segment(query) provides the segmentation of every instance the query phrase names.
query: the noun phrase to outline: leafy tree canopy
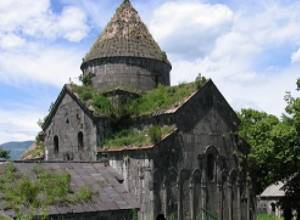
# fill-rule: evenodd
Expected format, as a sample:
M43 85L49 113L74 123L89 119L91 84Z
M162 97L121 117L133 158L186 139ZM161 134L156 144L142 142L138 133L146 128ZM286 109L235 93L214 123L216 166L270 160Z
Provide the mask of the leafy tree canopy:
M251 109L243 109L239 114L241 120L240 135L246 139L252 147L248 160L249 164L250 173L254 181L254 185L257 193L261 193L268 185L278 181L285 181L286 185L285 188L286 194L288 198L283 201L286 205L289 200L289 207L299 209L300 205L299 197L300 193L300 108L300 97L293 97L289 91L284 98L287 104L286 108L286 112L281 118L262 112ZM300 91L300 78L297 82L297 90Z
M10 154L9 151L3 150L5 149L0 148L0 159L9 159L10 158Z

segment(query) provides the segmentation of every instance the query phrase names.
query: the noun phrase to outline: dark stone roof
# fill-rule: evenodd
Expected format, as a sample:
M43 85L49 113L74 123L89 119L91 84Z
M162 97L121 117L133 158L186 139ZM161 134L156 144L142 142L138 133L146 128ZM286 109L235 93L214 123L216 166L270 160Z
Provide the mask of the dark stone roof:
M166 54L162 51L149 32L145 24L141 20L137 11L133 7L129 0L125 0L120 6L106 27L103 32L96 41L92 47L90 51L85 57L83 63L93 60L101 58L116 57L131 57L148 58L157 60L162 61L169 64Z
M47 170L65 171L71 175L71 186L73 190L82 186L87 186L91 188L93 192L93 197L90 202L74 204L62 204L50 206L49 205L47 214L52 215L79 214L80 213L90 213L119 210L130 210L137 209L138 205L135 201L134 197L125 189L122 176L119 176L113 168L100 162L37 162L35 163L31 162L17 161L13 163L17 170L27 175L33 175L33 168L38 165ZM0 206L0 212L13 217L14 216L14 212L10 210L1 210ZM5 162L0 162L0 165L4 166Z

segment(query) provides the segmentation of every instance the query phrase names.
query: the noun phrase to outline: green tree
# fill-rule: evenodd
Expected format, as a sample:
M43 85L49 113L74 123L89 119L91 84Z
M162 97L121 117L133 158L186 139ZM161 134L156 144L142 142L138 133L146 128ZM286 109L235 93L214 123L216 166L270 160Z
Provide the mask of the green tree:
M6 160L10 158L10 152L5 150L1 148L0 149L0 159L6 159Z
M262 112L251 109L243 109L239 114L241 120L240 135L246 139L252 147L248 160L248 164L257 194L262 193L262 190L270 184L279 181L283 181L286 183L284 189L286 193L286 197L281 201L284 207L294 208L300 213L300 97L294 97L288 92L284 99L287 103L286 112L280 119L275 116ZM297 91L300 91L300 79L297 82ZM300 219L300 214L299 214L297 219Z
M244 109L238 114L241 120L240 131L240 135L247 140L252 147L251 151L248 158L248 164L251 176L254 182L255 189L256 193L261 193L264 188L273 182L274 178L272 174L273 169L276 162L274 159L274 148L275 144L272 138L272 132L280 123L279 119L276 116L267 114L267 113L258 111L251 109Z

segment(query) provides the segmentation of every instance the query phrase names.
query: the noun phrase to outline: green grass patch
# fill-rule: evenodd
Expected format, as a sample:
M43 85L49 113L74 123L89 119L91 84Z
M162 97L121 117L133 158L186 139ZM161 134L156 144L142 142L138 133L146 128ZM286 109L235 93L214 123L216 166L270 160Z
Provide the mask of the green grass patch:
M96 114L109 116L110 117L120 118L125 115L136 116L149 115L168 110L179 106L190 96L196 91L200 89L207 81L205 77L200 76L194 82L188 83L183 83L177 86L158 86L158 88L146 92L139 97L139 98L128 101L127 103L121 106L117 105L118 106L113 105L110 100L101 93L90 86L80 86L72 84L71 86L73 91L78 95L80 99L85 105L94 110ZM115 108L122 108L121 110Z
M266 214L258 214L257 216L257 220L283 220L283 218L281 218L273 216Z
M26 175L17 171L12 163L8 163L7 165L1 167L0 176L0 200L2 201L0 210L13 209L19 217L19 219L24 219L22 218L30 219L34 216L35 210L47 210L47 206L51 205L60 204L85 202L90 200L92 196L92 191L86 187L81 187L76 190L76 192L72 191L70 185L71 177L67 172L53 171L48 171L43 169L37 165L30 173L31 175ZM33 172L34 176L32 176Z
M155 89L145 93L144 95L137 99L133 101L131 105L129 105L130 110L129 110L132 114L137 116L157 113L158 112L162 112L172 108L178 107L181 104L190 96L197 90L196 83L186 83L188 84L183 84L176 86L170 87L164 86L160 86Z
M129 129L124 129L105 139L103 145L104 148L117 148L126 146L133 147L140 147L150 145L157 143L165 136L175 130L175 126L165 126L161 127L155 126L150 126L142 129L131 128Z

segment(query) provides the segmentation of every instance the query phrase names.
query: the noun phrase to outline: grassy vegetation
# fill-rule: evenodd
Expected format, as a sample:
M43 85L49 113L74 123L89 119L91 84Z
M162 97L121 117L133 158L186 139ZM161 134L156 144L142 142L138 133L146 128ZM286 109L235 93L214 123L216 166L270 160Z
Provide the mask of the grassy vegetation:
M142 96L138 99L134 100L130 106L129 104L130 111L132 114L137 116L151 114L164 111L172 108L177 107L185 101L188 97L192 95L197 89L196 83L187 83L185 84L181 84L177 86L169 87L165 86L161 86L151 91L147 92Z
M151 126L140 130L133 128L121 130L110 137L105 139L103 144L104 148L117 148L125 146L131 146L140 147L149 145L154 144L158 142L166 135L172 132L175 128L174 126L165 126L161 127L155 126Z
M275 217L270 215L264 214L258 214L257 216L257 220L283 220L283 218Z
M89 201L92 197L92 193L90 189L86 187L81 187L75 192L72 191L70 187L71 176L65 172L59 172L47 171L38 166L33 169L34 177L30 177L17 171L12 163L8 163L6 166L2 166L0 173L0 201L2 201L0 209L4 210L9 209L14 210L19 217L17 219L32 219L32 218L36 209L44 210L44 215L46 215L47 206L56 204L69 203L76 203Z
M44 143L40 142L35 145L35 147L28 149L22 156L22 158L27 160L29 159L42 158L44 156L45 152L45 148Z
M164 111L172 108L177 107L181 104L190 96L196 91L202 87L207 80L201 76L196 79L196 82L188 83L183 83L177 86L170 87L168 86L160 86L153 90L147 92L142 95L138 98L130 101L124 106L123 104L122 108L126 108L121 111L114 106L112 104L108 98L104 96L101 92L97 91L90 86L84 86L72 85L73 91L79 96L80 100L88 106L93 108L95 111L95 113L102 115L110 116L119 118L125 115L137 116L154 114L155 113ZM120 111L122 113L120 116Z

